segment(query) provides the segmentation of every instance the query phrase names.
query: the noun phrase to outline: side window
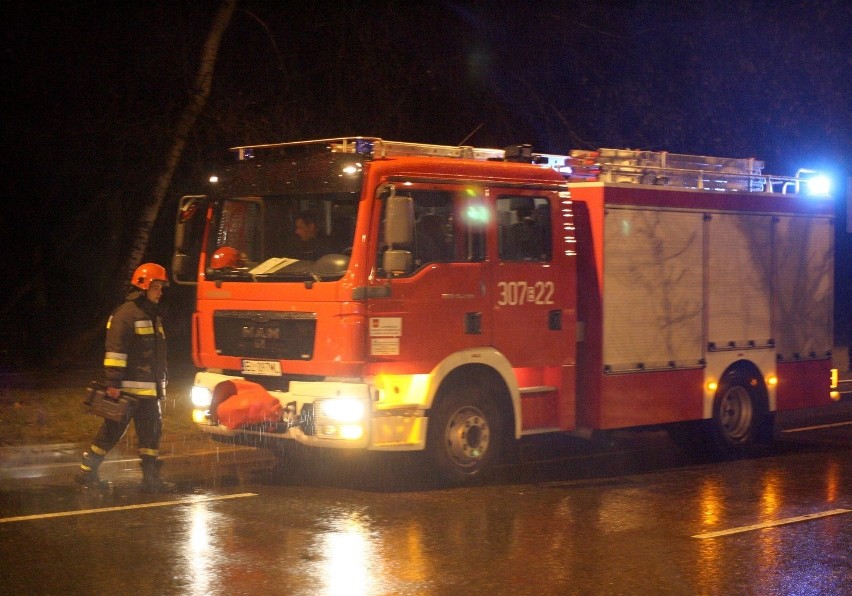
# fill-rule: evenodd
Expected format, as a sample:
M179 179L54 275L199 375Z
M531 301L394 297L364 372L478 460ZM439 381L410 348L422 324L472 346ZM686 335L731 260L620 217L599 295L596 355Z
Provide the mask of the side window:
M430 262L449 262L455 260L456 256L453 221L453 211L452 194L445 191L414 191L410 194L414 200L414 242L412 248L415 269Z
M519 196L501 196L497 201L498 246L500 259L508 261L550 261L552 252L550 210L549 200L541 197Z
M410 196L413 200L414 214L414 226L413 241L409 246L399 247L411 252L414 272L431 263L466 262L474 262L483 260L485 256L485 229L482 218L470 217L471 209L483 209L472 204L469 196L452 190L419 189L408 188L398 193ZM381 253L386 247L383 238L380 243L379 263L381 263Z
M456 241L458 261L469 262L480 262L486 259L486 244L485 235L490 217L488 207L480 197L472 196L467 193L456 195L455 214L455 219L458 231Z

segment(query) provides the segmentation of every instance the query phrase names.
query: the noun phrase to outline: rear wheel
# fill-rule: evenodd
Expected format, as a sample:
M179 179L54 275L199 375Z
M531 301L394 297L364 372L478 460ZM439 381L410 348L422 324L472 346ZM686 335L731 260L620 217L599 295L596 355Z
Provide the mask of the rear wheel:
M668 429L672 441L693 458L699 461L707 461L741 456L753 450L757 444L771 439L771 419L768 412L767 402L762 383L756 373L748 370L735 369L725 373L714 398L713 411L711 419L683 422L671 425Z
M481 386L465 387L455 386L448 389L432 410L428 426L427 453L433 467L442 479L451 482L462 482L475 477L498 460L504 438L504 417L501 409L488 394L486 388Z
M756 375L739 370L734 370L725 374L714 398L713 416L709 423L709 435L711 446L720 455L740 455L755 445L762 436L763 427L767 418L767 410L762 394L762 385Z

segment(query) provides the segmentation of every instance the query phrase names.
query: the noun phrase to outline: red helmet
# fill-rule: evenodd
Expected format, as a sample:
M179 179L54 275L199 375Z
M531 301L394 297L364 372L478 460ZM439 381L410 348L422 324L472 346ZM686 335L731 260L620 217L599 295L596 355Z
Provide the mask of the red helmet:
M164 285L168 285L168 279L165 268L158 264L154 263L144 263L136 268L131 280L131 285L143 290L148 290L152 281L161 281Z
M229 246L222 246L215 250L212 256L211 255L210 267L214 269L229 268L239 267L240 261L240 254L238 250Z

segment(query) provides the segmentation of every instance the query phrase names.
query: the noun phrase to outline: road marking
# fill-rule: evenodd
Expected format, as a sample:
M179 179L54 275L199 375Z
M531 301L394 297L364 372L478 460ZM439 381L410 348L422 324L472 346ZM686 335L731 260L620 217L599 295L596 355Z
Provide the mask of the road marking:
M836 509L828 511L805 515L752 525L693 535L692 538L705 539L712 538L761 529L800 522L830 516L848 513L852 513L851 509Z
M82 510L61 512L4 518L0 518L0 523L4 523L48 519L97 513L130 510L178 505L186 505L221 500L257 496L257 493L241 493L229 495L212 496L193 498L183 500L110 507Z
M833 423L792 429L784 430L783 429L782 433L788 433L799 432L822 429L835 427L844 426L852 424L852 422L839 422L837 423Z

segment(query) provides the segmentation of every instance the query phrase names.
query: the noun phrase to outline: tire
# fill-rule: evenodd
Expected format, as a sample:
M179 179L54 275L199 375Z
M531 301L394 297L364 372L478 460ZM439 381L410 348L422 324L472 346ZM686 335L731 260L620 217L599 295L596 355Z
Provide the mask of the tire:
M472 480L498 461L504 440L504 417L501 409L484 386L456 386L449 387L440 397L432 410L428 426L427 445L427 455L433 468L441 480L453 483L461 483Z
M719 456L736 456L744 454L756 445L763 436L763 431L767 415L767 410L762 392L759 378L742 370L734 370L725 374L717 390L714 401L712 418L709 422L709 433L710 445Z

